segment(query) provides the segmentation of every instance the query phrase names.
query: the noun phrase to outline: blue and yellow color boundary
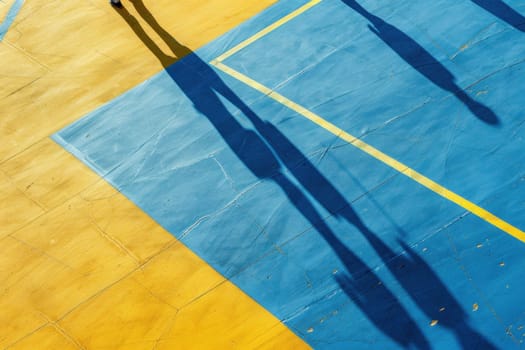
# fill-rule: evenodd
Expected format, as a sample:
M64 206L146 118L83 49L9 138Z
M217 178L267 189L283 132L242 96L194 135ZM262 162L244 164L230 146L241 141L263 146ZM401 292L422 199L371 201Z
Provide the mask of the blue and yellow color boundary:
M521 345L521 312L508 306L520 304L520 289L509 279L520 270L523 234L519 195L521 190L519 97L520 45L502 59L485 54L497 43L511 42L521 34L520 14L509 7L474 1L459 5L480 16L470 29L450 37L440 35L452 19L439 28L424 18L417 5L396 9L351 1L319 1L282 3L172 66L173 60L192 50L163 31L153 9L134 4L135 12L119 14L150 53L151 65L167 69L100 108L54 135L55 139L105 179L95 176L46 138L8 157L1 166L10 202L31 203L33 210L12 213L32 217L27 225L14 216L3 242L21 244L89 278L107 286L73 307L37 308L37 329L11 344L30 346L35 338L64 342L81 348L147 346L218 347L306 347L297 335L315 348L396 347L504 348ZM110 284L104 268L90 263L89 255L114 249L125 258L112 273L122 276ZM308 34L314 44L287 56L285 47L300 43L309 24L321 29L328 18L340 24ZM166 318L157 318L152 334L140 327L146 313L168 309ZM43 71L42 78L59 70L54 57L47 63L28 53L24 54ZM117 320L140 318L126 335L121 326L113 328ZM120 196L122 192L164 228L142 214L128 215L136 208ZM344 75L326 75L340 66L355 72L350 83ZM420 90L411 97L398 88L407 82ZM146 227L163 232L155 239L143 241ZM49 159L72 161L76 166L54 168ZM40 180L28 167L51 173L47 183ZM398 14L405 11L421 15L422 24ZM484 71L468 64L484 56ZM87 338L80 334L86 326L98 330ZM224 298L236 303L216 312ZM29 290L14 274L11 284ZM279 65L265 56L288 57ZM81 233L65 240L62 230ZM91 245L93 235L100 236L104 243ZM347 40L349 27L358 45ZM441 148L440 135L451 135ZM381 64L370 61L375 54L382 58ZM341 59L358 58L358 66ZM6 294L6 301L24 294ZM51 184L66 193L49 191ZM201 332L199 340L185 336ZM147 305L132 313L133 305ZM61 285L69 278L56 276ZM171 48L174 58L162 53ZM18 48L8 40L5 47ZM513 159L503 166L500 159ZM513 87L503 91L503 82ZM115 308L115 316L104 311ZM173 240L164 229L181 241Z
M9 26L0 45L2 64L1 72L2 148L0 152L1 206L2 282L0 348L20 349L137 348L210 347L217 348L232 347L300 347L304 345L277 320L205 264L121 195L48 138L54 132L141 82L164 68L132 34L129 27L107 3L55 3L33 1L25 4ZM190 49L200 47L268 6L273 2L215 1L196 9L190 1L176 3L156 2L152 8L163 8L170 31L178 32ZM242 322L229 322L237 314ZM185 15L191 9L192 17Z

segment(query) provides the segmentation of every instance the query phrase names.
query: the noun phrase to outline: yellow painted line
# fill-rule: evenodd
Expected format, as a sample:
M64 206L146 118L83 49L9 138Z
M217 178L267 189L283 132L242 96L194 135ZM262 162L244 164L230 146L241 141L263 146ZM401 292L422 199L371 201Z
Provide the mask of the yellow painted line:
M501 219L488 211L439 184L413 169L391 157L372 146L350 134L343 130L302 106L294 102L254 80L216 60L212 60L211 64L233 77L294 111L328 131L356 147L362 151L378 160L446 199L456 204L501 230L525 243L525 232Z
M220 62L221 62L244 48L248 46L289 21L303 13L314 6L321 2L323 0L312 0L274 23L262 30L252 36L224 53L215 59Z

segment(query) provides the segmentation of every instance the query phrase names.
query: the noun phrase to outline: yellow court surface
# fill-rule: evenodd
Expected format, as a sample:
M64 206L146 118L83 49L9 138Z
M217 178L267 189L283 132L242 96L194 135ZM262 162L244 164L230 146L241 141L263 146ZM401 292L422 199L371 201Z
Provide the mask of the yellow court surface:
M525 338L525 294L521 277L525 268L525 126L523 104L525 69L525 4L519 0L433 0L385 2L373 0L158 0L82 1L0 0L0 349L299 349L340 350L523 349Z
M133 31L121 15L105 1L59 1L25 0L0 44L0 221L0 349L185 349L254 348L297 349L309 347L276 318L198 257L90 169L48 137L55 132L144 81L178 59L155 31L147 32L171 62L160 62ZM145 5L159 23L180 43L192 50L199 48L273 4L275 0L146 1ZM132 2L124 0L123 4L131 17L141 25L145 24ZM5 18L15 1L0 2L0 21Z

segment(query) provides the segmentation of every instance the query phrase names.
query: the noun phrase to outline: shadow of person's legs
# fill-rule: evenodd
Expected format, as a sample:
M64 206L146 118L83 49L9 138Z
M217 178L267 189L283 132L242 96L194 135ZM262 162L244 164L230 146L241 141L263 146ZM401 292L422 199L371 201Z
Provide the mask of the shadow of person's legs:
M145 31L142 27L137 19L132 15L129 12L124 6L121 7L113 7L116 13L120 15L133 31L136 35L144 44L159 60L163 67L167 67L172 64L176 58L166 55Z
M271 181L278 185L288 199L298 211L325 240L345 267L346 271L354 280L358 293L367 293L369 285L361 285L361 277L368 276L364 281L379 285L373 293L358 296L362 299L369 299L368 303L355 303L378 329L396 342L406 347L413 343L418 349L429 349L429 344L407 311L390 290L385 286L368 266L340 240L326 223L311 201L300 188L291 181L282 171L274 143L278 141L285 147L291 143L286 140L275 140L264 129L264 123L256 113L224 83L217 73L196 55L191 55L187 62L188 68L199 72L198 81L181 77L176 70L166 69L173 81L193 104L196 110L203 116L207 118L231 150L250 172L261 180ZM135 8L140 14L170 46L176 55L179 49L185 54L184 48L162 28L140 0L134 0ZM137 20L126 11L120 13L136 34L160 61L167 65L169 56L165 55L140 26ZM236 107L255 125L258 132L245 128L225 106L219 95L226 99ZM385 301L389 301L385 308L396 314L399 321L392 325L389 318L379 313L381 309L376 307ZM307 159L298 149L297 159Z
M177 59L179 59L191 53L191 50L185 46L180 44L175 38L160 25L156 19L143 3L143 0L130 0L136 10L146 22L162 39L168 46Z

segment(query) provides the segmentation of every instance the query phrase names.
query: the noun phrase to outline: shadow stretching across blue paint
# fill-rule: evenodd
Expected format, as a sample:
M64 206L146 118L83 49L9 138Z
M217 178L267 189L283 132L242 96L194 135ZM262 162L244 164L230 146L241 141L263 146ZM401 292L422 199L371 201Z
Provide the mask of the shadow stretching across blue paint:
M207 118L239 160L258 178L271 181L278 185L289 200L330 246L347 270L336 276L337 283L353 302L380 331L401 347L425 350L430 349L431 345L411 315L394 294L370 267L339 238L328 225L307 194L333 215L343 219L357 228L383 260L392 273L423 312L431 318L437 312L436 305L446 306L450 312L449 318L441 316L441 323L454 332L465 349L476 348L495 349L488 341L469 326L465 312L430 266L404 242L400 242L407 256L396 257L396 253L365 225L347 200L298 148L273 124L263 120L240 98L227 86L213 69L163 29L140 0L132 0L135 9L166 43L177 58L189 55L184 62L199 75L190 79L179 74L171 65L176 58L165 54L146 33L137 20L125 8L115 9L163 65L173 81L186 95L198 110ZM349 5L353 6L374 23L376 33L389 43L392 36L403 41L409 40L407 47L429 54L403 34L348 1ZM463 95L454 83L450 73L437 63L438 76L420 67L420 71L473 107L476 103ZM252 124L255 130L245 128L226 108L220 98L224 98L237 107ZM424 296L418 293L421 283L432 287ZM407 52L391 43L410 62L414 63ZM293 183L291 176L301 184L303 189Z
M454 75L424 48L408 35L393 25L372 14L365 9L355 0L340 0L366 19L372 24L367 26L381 40L387 45L401 58L427 79L440 88L451 93L459 100L479 119L489 124L496 125L500 123L500 121L496 114L488 107L476 101L460 87L456 84Z
M500 0L470 0L474 3L485 10L501 20L505 22L521 32L525 32L525 17L504 2Z

